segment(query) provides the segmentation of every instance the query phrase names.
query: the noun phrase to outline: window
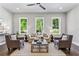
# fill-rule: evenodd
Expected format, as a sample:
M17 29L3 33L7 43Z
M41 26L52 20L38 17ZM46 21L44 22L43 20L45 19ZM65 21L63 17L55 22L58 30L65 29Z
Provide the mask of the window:
M35 20L36 20L35 25L36 29L36 33L40 32L41 34L43 31L43 22L44 18L42 17L36 17Z
M26 33L27 31L27 18L26 17L22 17L20 20L20 33Z
M53 17L52 20L52 34L55 35L60 35L61 33L61 19L58 17Z

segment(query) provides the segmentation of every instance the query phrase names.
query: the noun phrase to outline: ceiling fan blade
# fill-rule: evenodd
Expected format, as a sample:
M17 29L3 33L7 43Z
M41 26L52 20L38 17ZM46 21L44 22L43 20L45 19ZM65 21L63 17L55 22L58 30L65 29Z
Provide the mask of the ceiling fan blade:
M26 6L34 6L36 4L29 4Z
M36 3L37 5L41 3Z
M39 6L44 10L46 10L46 8L40 4Z

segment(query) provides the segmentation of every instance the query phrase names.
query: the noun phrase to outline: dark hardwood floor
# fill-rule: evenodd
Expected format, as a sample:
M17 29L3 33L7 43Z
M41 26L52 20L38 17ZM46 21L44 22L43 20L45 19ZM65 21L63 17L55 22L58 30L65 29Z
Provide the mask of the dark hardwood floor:
M77 46L73 44L72 45L70 53L69 52L67 49L60 49L68 56L79 56L79 46ZM2 45L1 47L0 45L0 56L9 56L11 54L8 54L8 51L6 45ZM14 48L11 53L15 50Z
M8 55L8 51L6 45L1 45L0 48L0 56L7 56Z
M62 51L68 56L79 56L79 46L77 46L74 44L72 44L70 53L67 49L63 49Z

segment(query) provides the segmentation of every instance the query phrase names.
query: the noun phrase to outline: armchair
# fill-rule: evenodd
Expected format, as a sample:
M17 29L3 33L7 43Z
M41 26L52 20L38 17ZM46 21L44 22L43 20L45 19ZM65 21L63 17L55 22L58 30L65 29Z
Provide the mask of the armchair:
M31 42L30 37L29 35L26 35L28 43L29 42L30 43Z
M57 48L58 46L58 49L63 48L68 48L70 52L70 50L72 42L73 35L67 35L67 40L61 40L63 39L58 40L54 40L54 44Z
M47 35L49 34L43 33L43 34L44 39L48 40L46 41L50 43L50 36Z
M6 42L9 53L11 48L16 48L20 49L20 41L18 40L11 40L11 35L5 35Z

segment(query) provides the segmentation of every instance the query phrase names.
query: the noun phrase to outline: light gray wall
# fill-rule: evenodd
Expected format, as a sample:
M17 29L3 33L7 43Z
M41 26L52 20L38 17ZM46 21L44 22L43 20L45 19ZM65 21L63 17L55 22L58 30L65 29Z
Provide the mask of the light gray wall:
M2 19L5 25L6 24L9 28L8 33L12 33L12 14L10 13L0 6L0 19ZM3 35L0 34L0 41L1 43L4 39Z
M13 27L14 31L12 32L17 33L15 32L19 31L19 18L23 16L28 18L28 29L29 35L31 33L35 33L35 17L39 17L37 16L42 17L44 17L44 33L46 33L50 34L51 21L51 17L60 17L61 19L62 25L61 23L62 26L61 27L62 33L65 33L66 31L66 14L64 13L25 13L23 14L14 14L14 18L13 16L14 20L13 18L14 26Z
M77 45L79 45L79 6L73 9L69 12L68 11L67 18L67 31L68 33L73 35L73 43Z
M5 24L10 28L8 32L11 33L12 33L12 14L11 13L7 11L3 8L0 6L0 18L3 19L4 24Z

